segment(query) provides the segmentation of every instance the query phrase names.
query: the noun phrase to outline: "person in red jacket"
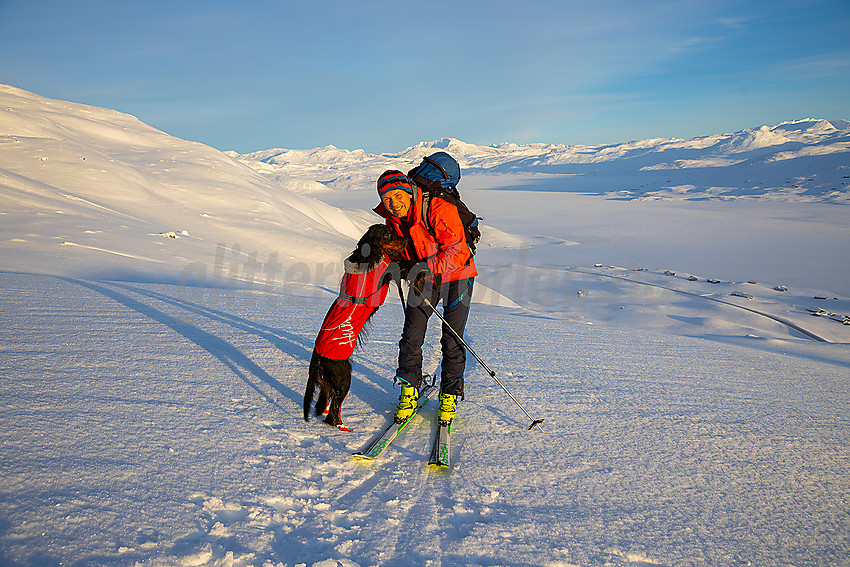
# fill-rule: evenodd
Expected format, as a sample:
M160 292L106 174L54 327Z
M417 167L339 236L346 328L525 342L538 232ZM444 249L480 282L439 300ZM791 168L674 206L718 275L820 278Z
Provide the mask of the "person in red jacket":
M448 322L462 337L469 312L474 278L477 274L472 254L466 242L464 228L455 206L439 197L431 197L427 209L423 211L423 192L403 172L389 169L381 175L377 182L377 189L382 202L374 209L398 235L408 239L408 246L403 255L410 270L407 277L412 284L405 310L405 320L399 346L397 378L403 385L396 412L396 421L405 421L415 410L422 381L422 347L432 309L421 300L426 297L433 307L443 300L443 315ZM464 347L452 333L443 327L441 342L442 354L439 420L450 422L455 416L457 400L464 397L464 375L466 356Z

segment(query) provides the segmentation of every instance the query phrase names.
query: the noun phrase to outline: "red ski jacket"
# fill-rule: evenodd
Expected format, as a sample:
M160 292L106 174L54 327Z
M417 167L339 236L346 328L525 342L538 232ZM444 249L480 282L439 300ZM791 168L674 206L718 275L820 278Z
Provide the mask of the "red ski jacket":
M390 265L389 257L385 255L382 261L372 270L365 270L363 265L345 260L345 273L340 284L340 294L328 310L315 342L315 349L321 356L336 360L344 360L351 356L357 344L357 339L367 320L383 303L387 295L389 287L388 283L380 284Z
M466 243L464 228L455 206L441 198L431 198L427 212L429 223L434 232L430 232L423 218L422 205L423 201L422 190L417 185L416 193L407 216L403 219L392 216L382 202L373 210L379 215L386 219L386 224L398 235L409 239L409 246L404 252L404 258L412 262L427 261L429 269L435 276L440 275L442 283L470 278L478 275L475 266L473 257Z

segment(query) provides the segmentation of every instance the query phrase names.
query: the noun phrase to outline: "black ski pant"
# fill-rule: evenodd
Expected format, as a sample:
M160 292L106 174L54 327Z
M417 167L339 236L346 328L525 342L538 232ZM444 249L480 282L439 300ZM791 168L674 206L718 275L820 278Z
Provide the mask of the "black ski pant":
M422 381L422 348L432 311L411 288L405 310L405 320L401 338L397 376L412 385L419 387ZM438 290L427 285L423 293L435 308L441 299L443 303L443 317L462 338L469 312L474 278L443 283ZM464 383L463 378L466 360L466 352L463 346L449 329L443 324L441 343L442 352L441 379L441 392L464 397Z

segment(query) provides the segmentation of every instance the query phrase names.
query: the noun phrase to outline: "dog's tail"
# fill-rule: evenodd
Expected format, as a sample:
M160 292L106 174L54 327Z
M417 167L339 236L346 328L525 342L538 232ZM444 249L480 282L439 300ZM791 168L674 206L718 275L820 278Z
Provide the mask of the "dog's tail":
M305 421L309 421L309 415L311 406L316 388L319 387L321 379L321 366L318 360L318 355L314 350L309 367L307 383L303 401L303 416Z

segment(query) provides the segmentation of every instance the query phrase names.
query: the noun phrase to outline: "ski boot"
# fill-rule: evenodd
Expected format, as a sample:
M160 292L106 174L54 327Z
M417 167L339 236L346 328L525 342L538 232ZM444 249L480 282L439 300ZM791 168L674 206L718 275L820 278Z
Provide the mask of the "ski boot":
M457 400L458 396L451 394L441 393L439 399L440 402L438 414L438 420L442 423L451 423L456 414Z
M406 383L402 385L402 390L396 410L395 417L395 421L398 423L404 422L412 416L417 407L419 394L419 389Z

